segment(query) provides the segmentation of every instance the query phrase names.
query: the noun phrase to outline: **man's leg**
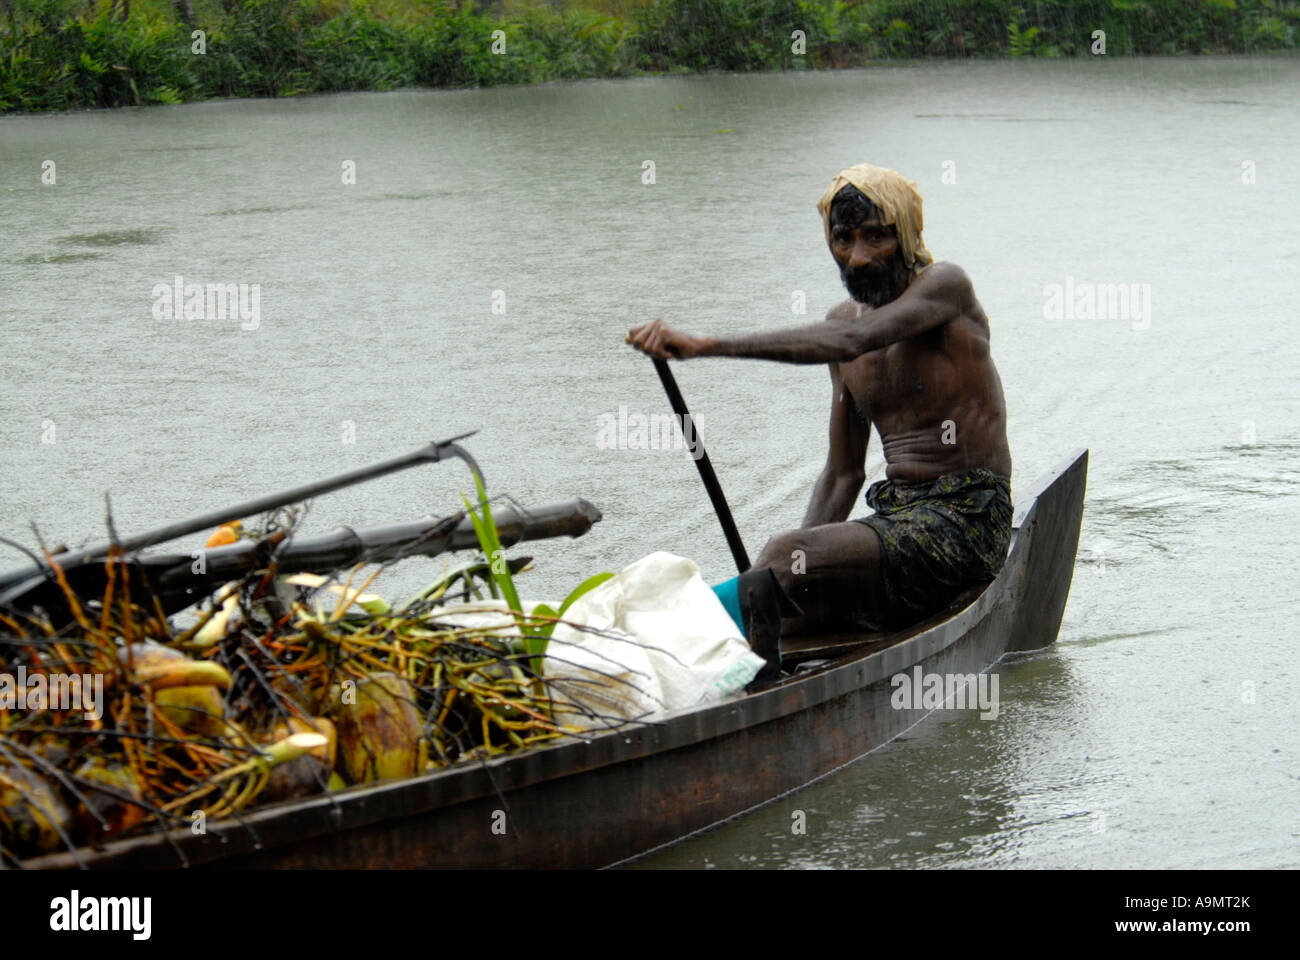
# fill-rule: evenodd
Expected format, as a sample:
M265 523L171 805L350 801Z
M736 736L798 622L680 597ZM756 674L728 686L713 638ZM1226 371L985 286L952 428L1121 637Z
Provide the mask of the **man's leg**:
M752 649L768 662L757 679L773 678L780 673L781 659L779 641L783 618L795 620L795 632L814 632L820 627L865 614L870 621L880 620L884 602L879 538L875 530L860 523L839 523L786 531L771 538L756 562L745 574L714 587L718 597L744 633Z
M803 611L799 631L813 631L822 626L863 614L874 620L881 620L884 612L884 590L881 572L881 548L878 534L869 526L856 522L843 522L781 532L770 539L755 564L755 568L770 568L788 595Z

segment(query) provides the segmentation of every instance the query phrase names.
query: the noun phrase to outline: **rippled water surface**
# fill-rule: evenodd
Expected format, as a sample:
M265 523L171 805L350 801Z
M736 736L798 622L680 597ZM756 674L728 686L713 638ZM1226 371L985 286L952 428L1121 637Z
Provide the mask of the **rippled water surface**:
M0 119L0 473L0 532L32 543L31 520L51 542L102 540L105 490L124 533L370 463L468 429L492 489L533 505L582 494L604 510L604 521L580 541L537 545L528 593L543 598L660 548L694 557L711 580L730 575L728 555L690 461L681 451L601 449L600 416L667 411L650 363L621 343L628 326L658 315L705 334L790 325L796 290L814 318L843 296L813 204L837 169L867 160L916 178L925 197L928 248L967 269L993 324L993 349L1007 392L1016 489L1025 487L1079 446L1091 448L1087 509L1071 598L1056 648L1000 668L1000 717L937 713L896 742L815 785L643 861L641 867L1300 866L1300 676L1295 663L1300 472L1300 396L1296 373L1300 124L1296 59L1097 60L924 65L838 73L659 79L459 92L408 92ZM770 533L798 523L821 465L829 397L824 369L707 359L676 368L752 553ZM309 528L380 523L451 512L468 480L454 463L410 472L317 500ZM259 322L155 319L155 284L187 281L259 285ZM1100 320L1045 319L1045 289L1069 282L1149 284L1150 316ZM437 576L438 561L411 561L388 574L381 589L401 596ZM870 479L882 475L878 442L872 441ZM57 183L41 185L44 160L54 160ZM798 809L809 829L791 834Z

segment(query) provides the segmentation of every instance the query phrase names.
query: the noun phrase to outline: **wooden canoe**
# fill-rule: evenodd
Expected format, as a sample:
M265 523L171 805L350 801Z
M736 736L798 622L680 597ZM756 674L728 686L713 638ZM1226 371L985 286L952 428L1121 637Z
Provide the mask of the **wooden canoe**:
M947 611L897 634L792 638L782 643L793 661L810 661L796 673L738 699L674 714L656 722L403 780L356 787L329 795L262 808L236 821L211 823L203 836L186 831L124 839L77 854L86 867L118 869L208 866L247 868L598 867L622 861L689 835L801 787L893 739L925 716L928 710L892 708L890 677L920 665L926 673L965 675L985 671L1009 653L1037 649L1055 642L1071 583L1083 507L1088 454L1082 449L1022 496L1011 551L998 579L964 593ZM79 858L67 851L26 862L31 867L75 868Z

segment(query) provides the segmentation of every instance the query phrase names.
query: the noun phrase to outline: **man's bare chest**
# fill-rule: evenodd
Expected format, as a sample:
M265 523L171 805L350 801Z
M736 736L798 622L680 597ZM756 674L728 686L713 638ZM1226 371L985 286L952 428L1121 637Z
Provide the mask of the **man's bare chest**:
M851 396L859 415L865 420L877 420L903 408L914 408L929 395L936 394L945 388L946 373L951 367L944 350L943 330L936 330L908 340L892 344L839 366L845 388Z

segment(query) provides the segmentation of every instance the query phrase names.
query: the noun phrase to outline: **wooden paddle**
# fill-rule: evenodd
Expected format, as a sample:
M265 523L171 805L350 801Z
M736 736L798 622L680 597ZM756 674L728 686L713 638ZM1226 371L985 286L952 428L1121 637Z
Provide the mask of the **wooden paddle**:
M696 464L721 526L739 572L743 574L750 568L751 564L723 492L679 388L666 360L661 358L652 358L655 368L667 394L671 406L681 421L682 433L686 436L689 423L689 449Z

